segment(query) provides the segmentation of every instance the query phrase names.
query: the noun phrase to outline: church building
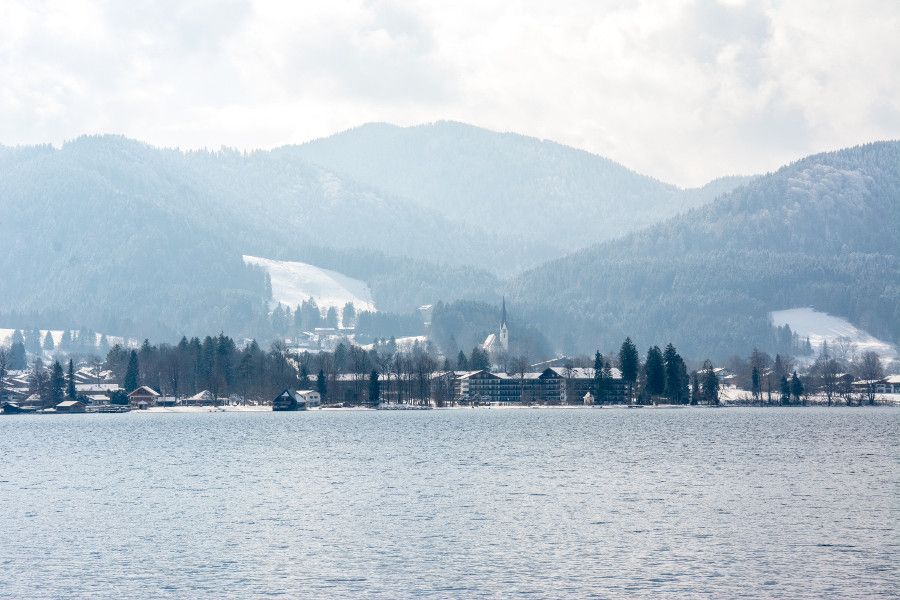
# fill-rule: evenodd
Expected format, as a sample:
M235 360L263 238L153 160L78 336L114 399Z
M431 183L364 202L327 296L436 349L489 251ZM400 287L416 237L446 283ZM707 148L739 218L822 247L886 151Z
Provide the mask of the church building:
M486 351L493 357L502 354L508 353L509 349L509 334L507 320L507 316L504 297L503 299L501 313L501 321L499 331L488 335L482 345L482 349Z

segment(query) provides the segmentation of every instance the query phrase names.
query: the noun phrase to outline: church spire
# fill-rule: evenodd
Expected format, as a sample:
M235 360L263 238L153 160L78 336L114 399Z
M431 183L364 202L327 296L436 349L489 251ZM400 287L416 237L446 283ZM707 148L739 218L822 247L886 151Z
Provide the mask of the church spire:
M501 320L501 326L506 326L507 322L507 316L505 302L505 296L504 296L502 301Z

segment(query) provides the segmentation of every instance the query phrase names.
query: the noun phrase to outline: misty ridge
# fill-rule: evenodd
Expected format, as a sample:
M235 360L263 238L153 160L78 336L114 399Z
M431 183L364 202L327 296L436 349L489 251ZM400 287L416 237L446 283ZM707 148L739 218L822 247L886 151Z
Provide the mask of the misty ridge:
M358 335L372 338L423 334L417 308L434 304L433 338L445 355L473 345L496 327L501 296L507 298L516 343L532 355L571 354L615 347L628 335L641 344L670 339L688 356L720 357L783 343L768 316L771 311L805 305L837 315L893 343L900 341L900 142L880 142L807 157L771 173L753 177L722 177L700 188L682 189L640 174L602 157L552 142L448 121L412 127L370 124L305 144L255 152L165 150L118 136L84 136L61 146L0 147L0 197L3 201L0 314L2 327L83 328L119 335L168 341L217 331L265 340L279 336L273 324L271 283L262 269L242 261L244 255L307 263L366 282L379 313L360 320Z

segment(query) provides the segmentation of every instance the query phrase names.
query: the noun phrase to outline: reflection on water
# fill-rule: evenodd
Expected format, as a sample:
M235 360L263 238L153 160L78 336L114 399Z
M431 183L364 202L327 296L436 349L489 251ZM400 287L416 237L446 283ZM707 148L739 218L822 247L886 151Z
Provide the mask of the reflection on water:
M811 409L558 410L470 410L383 412L236 413L21 416L0 418L0 508L0 597L356 597L472 597L530 595L536 597L739 596L799 598L896 595L900 589L897 563L900 558L900 409Z

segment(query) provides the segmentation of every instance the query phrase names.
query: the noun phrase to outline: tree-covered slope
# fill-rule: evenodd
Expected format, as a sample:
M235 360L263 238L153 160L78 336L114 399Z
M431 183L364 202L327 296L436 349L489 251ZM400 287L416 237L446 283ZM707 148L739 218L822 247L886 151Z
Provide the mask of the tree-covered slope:
M497 280L473 268L439 268L428 259L441 259L457 243L472 261L494 249L491 236L461 227L432 212L341 179L321 168L271 153L193 152L159 149L117 136L79 138L57 150L51 147L3 148L0 152L0 240L4 246L0 258L0 314L55 315L55 327L85 326L128 335L173 335L225 329L236 334L251 333L265 311L266 291L264 274L242 265L242 253L310 261L328 268L346 267L373 286L377 301L389 308L408 307L417 301L471 287L475 293L493 294ZM405 290L398 280L409 279Z
M299 155L316 164L438 212L451 219L495 231L514 233L519 239L520 259L501 265L507 273L531 261L530 246L539 241L551 246L550 252L561 255L603 240L611 239L696 206L744 182L745 178L724 178L711 187L685 191L637 173L603 157L556 143L510 133L499 133L455 122L438 123L404 128L377 122L283 151Z
M592 247L522 274L511 284L516 300L527 306L544 331L575 331L570 344L582 350L608 346L630 334L645 343L672 340L692 356L721 355L756 345L767 347L771 334L767 312L795 306L809 306L844 317L873 334L900 342L900 157L900 142L883 142L809 157L751 182L711 204L617 240Z

